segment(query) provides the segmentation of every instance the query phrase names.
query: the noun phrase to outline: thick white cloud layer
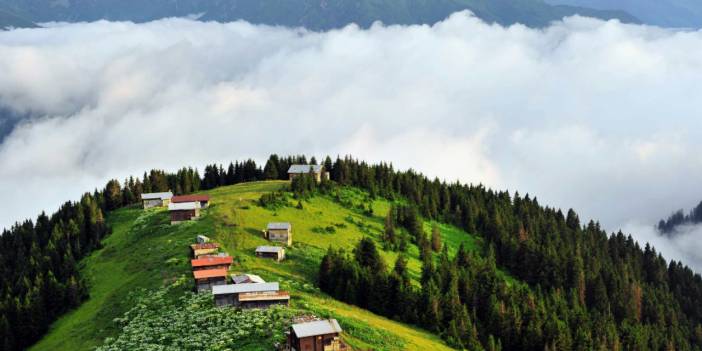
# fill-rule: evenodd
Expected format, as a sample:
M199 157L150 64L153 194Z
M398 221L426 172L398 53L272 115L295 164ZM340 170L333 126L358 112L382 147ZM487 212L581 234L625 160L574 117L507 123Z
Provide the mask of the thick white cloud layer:
M0 104L15 111L41 117L24 122L0 146L0 227L49 209L115 177L122 177L156 167L171 168L252 157L263 161L269 153L326 155L349 154L371 161L386 160L401 168L411 168L449 180L461 180L536 195L542 203L578 210L582 218L597 218L610 230L633 227L630 223L651 223L680 207L688 208L702 199L701 119L702 105L702 32L684 32L573 17L542 30L488 25L462 12L432 26L374 26L366 31L353 26L325 33L252 25L242 22L223 24L171 19L143 24L101 22L82 24L57 24L49 28L0 32ZM671 248L670 257L687 258ZM641 232L643 240L655 240Z

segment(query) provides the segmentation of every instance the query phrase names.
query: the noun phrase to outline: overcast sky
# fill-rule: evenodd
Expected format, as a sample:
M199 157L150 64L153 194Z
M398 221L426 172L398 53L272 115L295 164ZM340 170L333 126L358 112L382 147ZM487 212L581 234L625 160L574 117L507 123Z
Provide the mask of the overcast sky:
M223 24L171 19L142 24L99 22L0 32L0 106L33 117L22 122L0 145L0 227L56 207L113 177L120 178L155 167L170 169L251 157L263 161L269 154L352 155L370 161L388 160L401 168L412 168L442 179L478 183L537 196L542 204L576 209L583 219L597 219L609 230L625 229L641 240L653 241L669 257L680 258L702 270L697 252L702 251L701 239L670 243L656 237L651 225L677 208L690 208L702 199L702 118L702 32L684 32L573 17L542 30L488 25L463 12L433 26L375 26L366 31L353 26L325 33L236 23Z

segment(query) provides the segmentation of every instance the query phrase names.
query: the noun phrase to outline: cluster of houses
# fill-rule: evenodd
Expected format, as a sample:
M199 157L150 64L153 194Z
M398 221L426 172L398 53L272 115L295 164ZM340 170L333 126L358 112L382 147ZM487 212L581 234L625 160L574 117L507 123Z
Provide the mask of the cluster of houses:
M200 210L209 206L209 195L189 195L175 196L170 192L148 193L141 194L143 208L146 209L157 207L167 207L169 211L171 224L175 224L196 219L200 217Z
M233 261L232 257L225 253L219 253L220 246L217 242L213 242L207 237L202 235L198 235L195 244L190 245L192 253L191 266L197 292L206 292L211 291L214 286L226 284L229 269Z
M231 284L226 284L226 277L224 284L217 284L212 286L211 289L216 306L231 306L241 308L265 308L275 305L283 305L288 306L290 298L288 291L281 291L278 282L265 282L261 277L251 274L239 274L231 276ZM269 239L274 242L283 243L287 245L292 244L291 224L287 223L269 223L266 237L275 237L275 240ZM281 261L285 259L285 248L278 246L258 246L255 251L255 255L259 257L272 259L276 261Z
M256 308L266 308L276 305L289 306L290 293L280 290L279 282L267 282L258 275L246 273L228 274L234 259L225 252L220 252L220 245L203 235L198 235L195 243L190 245L192 253L191 265L196 291L213 294L215 305L219 307L235 307L243 309ZM286 333L288 341L283 349L289 351L340 351L347 350L347 346L340 340L341 328L335 319L321 319L314 317L297 317ZM143 208L168 207L171 224L194 220L200 217L200 210L207 207L210 199L208 195L193 195L175 196L170 192L142 194ZM258 246L254 252L257 257L274 260L279 262L285 259L285 246L292 246L292 225L287 222L273 222L268 224L262 236L269 241L283 246L268 245ZM323 167L318 165L292 165L288 172L290 180L302 174L312 174L316 181L329 178L329 173L324 171Z

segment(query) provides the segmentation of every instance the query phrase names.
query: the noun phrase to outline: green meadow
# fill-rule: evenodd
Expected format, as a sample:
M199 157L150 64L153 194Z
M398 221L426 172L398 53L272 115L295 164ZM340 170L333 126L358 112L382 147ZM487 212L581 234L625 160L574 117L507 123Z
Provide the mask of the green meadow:
M286 192L287 205L274 208L263 208L257 203L262 194L285 189L288 183L281 181L242 183L207 191L212 198L208 209L203 210L201 218L197 221L171 226L166 209L145 210L136 207L124 208L110 214L107 219L114 232L103 242L104 247L82 261L81 269L90 286L90 300L55 322L50 331L32 350L90 350L102 344L105 338L117 336L121 331L113 319L120 317L131 308L130 292L141 288L154 289L167 285L182 276L190 276L189 247L197 234L207 235L221 244L234 259L232 271L258 274L268 281L280 281L282 289L290 291L292 308L338 319L344 329L346 342L356 349L409 350L449 350L439 337L426 331L379 316L367 311L332 299L318 290L315 283L319 264L328 247L352 249L361 238L370 237L381 247L384 218L392 204L388 200L370 198L359 189L343 188L333 195L317 196L299 202ZM268 222L292 222L293 245L286 250L287 259L280 263L254 256L255 246L271 244L261 235ZM462 243L468 250L482 250L482 240L455 227L438 223L443 241L452 255ZM417 285L421 270L418 248L411 244L406 255L411 276ZM398 256L395 252L381 251L389 268ZM185 287L171 296L174 300L189 287ZM430 232L433 223L425 223L425 231ZM368 204L372 206L372 213L367 212Z

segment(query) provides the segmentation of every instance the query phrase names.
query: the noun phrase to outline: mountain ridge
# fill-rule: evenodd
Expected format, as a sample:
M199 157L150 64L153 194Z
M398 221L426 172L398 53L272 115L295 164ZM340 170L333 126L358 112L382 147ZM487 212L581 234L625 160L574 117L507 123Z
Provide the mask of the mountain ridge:
M4 30L14 28L35 28L39 27L36 24L22 16L0 5L0 30Z
M631 14L648 24L666 27L685 28L698 28L702 26L702 2L691 0L545 0L551 4L555 4L575 6L581 6L589 8L607 10L621 10Z
M485 21L507 25L519 23L535 27L543 27L563 17L577 14L605 19L618 19L624 22L639 23L638 19L623 11L598 10L572 6L559 5L553 6L539 0L440 0L436 1L416 0L362 0L353 3L339 0L264 0L253 2L238 0L217 0L207 3L188 0L121 1L111 0L94 1L84 0L51 1L47 0L1 0L0 5L28 15L36 22L63 21L68 22L106 20L143 22L168 17L181 17L197 14L203 14L201 19L224 22L243 20L255 23L296 27L300 26L314 30L325 30L342 27L352 23L367 27L377 20L387 24L433 24L458 11L469 10Z

